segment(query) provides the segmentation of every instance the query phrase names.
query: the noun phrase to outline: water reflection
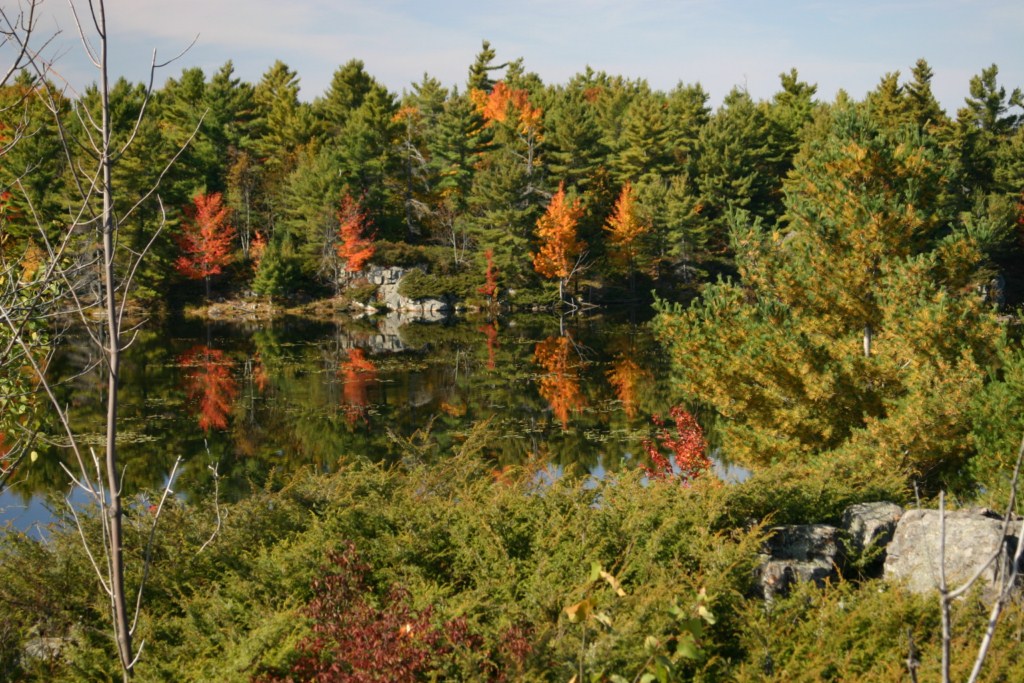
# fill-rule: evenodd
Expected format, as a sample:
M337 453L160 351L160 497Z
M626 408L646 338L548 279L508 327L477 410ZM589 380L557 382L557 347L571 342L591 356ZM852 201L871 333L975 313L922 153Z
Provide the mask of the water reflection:
M265 481L271 471L312 467L328 471L347 458L390 460L408 455L413 440L417 458L439 457L467 438L473 425L489 419L491 436L483 446L497 476L508 466L542 458L554 467L583 471L612 470L635 460L641 438L650 432L650 415L669 409L663 355L644 326L592 317L562 326L558 320L540 317L399 326L346 319L330 323L289 320L261 326L183 322L142 332L123 358L120 447L127 488L159 488L177 456L184 457L175 491L186 496L207 495L212 489L210 465L217 464L221 494L235 499ZM89 345L71 337L51 365L74 424L84 443L100 443L103 428L102 371L88 353ZM58 442L40 442L39 457L2 496L25 503L47 492L66 490L67 481L58 463L62 450Z

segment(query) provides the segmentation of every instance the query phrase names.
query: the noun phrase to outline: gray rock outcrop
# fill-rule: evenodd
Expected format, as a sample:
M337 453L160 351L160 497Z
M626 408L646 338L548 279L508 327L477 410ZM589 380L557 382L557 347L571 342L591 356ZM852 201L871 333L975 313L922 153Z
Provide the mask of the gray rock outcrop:
M875 570L881 569L885 556L885 548L892 539L897 525L904 513L904 509L895 503L887 502L872 502L852 505L843 512L842 527L846 532L852 550L858 557L867 558L874 556L873 560L864 564L863 569L869 573Z
M787 593L792 584L799 581L812 581L821 586L828 580L838 578L838 570L845 563L846 549L839 529L830 525L814 524L810 525L791 525L776 527L766 544L763 561L756 571L756 580L761 593L767 601Z
M980 571L979 579L984 592L991 594L1011 569L1012 553L1017 544L1016 525L1010 525L1009 534L1004 537L1002 520L990 514L970 510L947 512L945 516L945 574L947 586L955 588ZM940 541L941 528L938 510L910 510L903 515L888 546L884 568L884 578L901 582L911 591L921 593L935 590L939 587Z

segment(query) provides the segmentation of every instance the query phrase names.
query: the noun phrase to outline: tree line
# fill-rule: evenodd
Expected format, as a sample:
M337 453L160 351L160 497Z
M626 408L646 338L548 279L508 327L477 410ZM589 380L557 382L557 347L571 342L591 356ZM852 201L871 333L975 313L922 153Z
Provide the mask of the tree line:
M932 183L947 226L968 223L993 273L1001 272L1015 295L1024 164L1020 92L1000 85L995 64L971 79L965 105L952 117L943 110L931 91L932 69L920 59L906 77L891 72L860 102L841 91L830 104L816 99L816 86L801 80L795 69L781 75L779 92L760 102L737 86L715 110L700 83L680 84L665 93L644 81L586 69L563 84L546 84L519 59L499 64L496 51L485 41L460 90L427 75L399 95L389 91L355 58L337 69L326 92L309 103L299 98L300 75L278 60L254 85L236 77L230 61L209 77L199 68L187 68L147 98L145 85L119 80L110 89L114 144L134 135L134 144L113 164L114 181L122 191L120 240L140 253L164 214L169 222L136 273L140 296L158 299L181 277L208 278L226 268L231 284L269 296L336 286L343 272L372 261L384 264L419 263L448 278L436 286L462 296L532 289L546 277L564 289L584 279L591 288L630 297L638 291L671 291L735 271L735 250L730 237L737 210L771 230L791 221L787 183L801 154L829 136L836 110L854 109L887 135L910 131L933 151L939 175L914 181ZM4 156L0 210L4 253L31 264L43 233L52 239L69 223L68 200L76 176L61 153L56 120L34 93L42 88L37 78L25 71L0 93L0 131L29 130ZM70 141L85 141L101 100L92 86L78 97L61 99L63 133ZM224 209L217 226L200 226L203 210ZM85 260L94 246L84 233L72 253ZM162 204L145 192L159 181ZM191 137L177 163L164 167Z

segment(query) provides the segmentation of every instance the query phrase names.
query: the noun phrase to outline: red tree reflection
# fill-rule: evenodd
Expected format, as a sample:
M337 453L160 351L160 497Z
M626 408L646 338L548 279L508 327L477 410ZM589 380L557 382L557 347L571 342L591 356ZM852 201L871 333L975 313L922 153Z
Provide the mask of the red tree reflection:
M482 332L486 337L486 342L488 354L487 368L492 370L496 367L495 358L495 352L499 345L498 338L498 330L496 322L492 321L478 328L478 331Z
M212 429L226 429L228 425L228 417L239 394L238 382L232 376L233 363L223 351L210 348L204 345L197 345L179 356L178 362L185 370L183 382L187 397L190 412L198 417L198 423L201 429L208 433Z
M350 424L360 419L366 422L369 403L368 390L368 385L376 379L377 375L376 366L367 358L363 349L353 348L348 351L348 357L341 362L338 373L343 385L343 409Z
M538 390L540 394L550 405L554 415L561 423L564 430L568 426L569 412L580 412L586 403L580 385L580 365L570 337L566 336L552 336L537 344L535 348L535 360L546 372L540 377Z

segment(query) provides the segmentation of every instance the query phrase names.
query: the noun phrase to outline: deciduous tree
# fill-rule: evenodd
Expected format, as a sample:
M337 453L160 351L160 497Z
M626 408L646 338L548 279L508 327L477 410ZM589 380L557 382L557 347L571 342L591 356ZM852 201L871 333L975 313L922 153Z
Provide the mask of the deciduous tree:
M564 185L560 184L558 190L552 198L544 215L536 222L536 235L538 243L538 250L533 256L534 269L545 278L557 278L559 282L559 299L564 302L565 285L578 269L587 245L577 238L577 226L582 213L581 201L577 198L571 202L567 201Z
M337 247L337 256L344 261L345 272L354 273L360 271L373 256L376 250L367 217L359 202L346 193L343 197L341 207L338 213L340 242Z
M193 204L186 209L186 220L178 237L178 243L182 254L175 262L175 267L181 274L190 279L203 279L205 283L207 300L210 296L210 277L221 273L224 267L230 263L233 256L233 248L236 232L230 221L232 210L223 204L221 193L198 194L193 200Z

